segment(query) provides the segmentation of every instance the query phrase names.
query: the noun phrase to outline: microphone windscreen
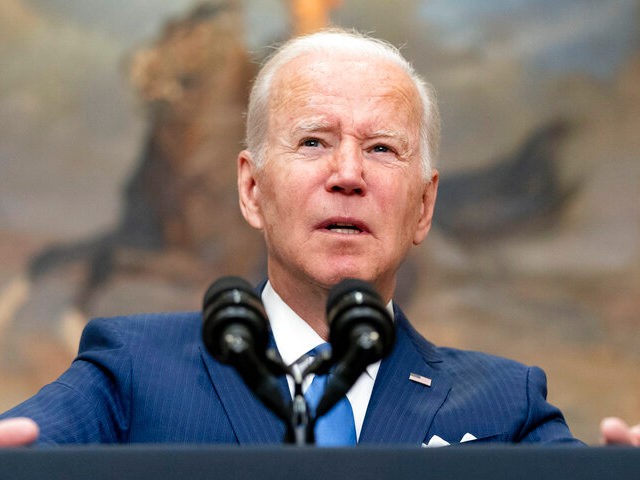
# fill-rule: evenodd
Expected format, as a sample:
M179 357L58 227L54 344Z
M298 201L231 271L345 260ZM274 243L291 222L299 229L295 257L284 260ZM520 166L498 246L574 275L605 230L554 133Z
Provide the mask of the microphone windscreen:
M332 287L328 295L327 306L327 315L335 307L344 296L357 291L368 294L369 295L382 303L382 299L378 293L370 283L359 279L347 278Z
M203 300L203 308L205 308L213 301L217 300L222 293L236 289L250 294L255 296L252 285L243 278L235 276L224 276L212 283L205 293Z
M334 356L338 361L346 354L350 347L353 335L361 332L363 327L372 329L378 333L382 350L380 355L385 356L391 351L395 338L395 332L392 318L387 309L382 298L371 284L365 281L357 279L345 279L334 286L329 293L327 303L327 318L330 330L329 339Z
M260 298L255 292L250 283L240 277L226 276L217 280L209 287L204 295L202 313L203 324L202 329L202 338L207 349L215 358L226 363L226 351L225 334L232 331L237 333L243 331L246 341L250 343L258 356L264 357L269 338L269 330L267 317Z

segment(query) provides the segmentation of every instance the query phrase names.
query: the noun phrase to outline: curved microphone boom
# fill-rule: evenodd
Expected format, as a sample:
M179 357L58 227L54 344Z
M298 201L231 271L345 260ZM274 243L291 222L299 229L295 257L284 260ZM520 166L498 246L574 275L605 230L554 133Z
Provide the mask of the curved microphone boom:
M233 365L249 388L277 415L285 420L289 420L289 411L282 397L280 388L278 383L267 367L266 351L269 339L269 330L267 316L261 301L247 281L238 277L229 276L221 278L212 284L205 294L203 302L203 312L202 339L207 349L212 356L222 363Z
M328 380L326 390L316 410L316 417L323 415L350 389L369 364L374 363L390 353L395 341L395 331L392 318L383 301L372 285L362 280L346 279L334 286L330 291L327 303L327 319L330 330L329 341L332 347L333 358L336 365L332 375Z

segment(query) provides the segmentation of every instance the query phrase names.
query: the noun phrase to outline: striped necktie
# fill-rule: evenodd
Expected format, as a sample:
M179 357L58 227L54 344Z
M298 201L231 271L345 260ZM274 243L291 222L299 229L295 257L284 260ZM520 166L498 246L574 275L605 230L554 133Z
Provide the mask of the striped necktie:
M327 413L318 419L315 428L316 445L321 446L342 446L355 445L357 441L352 407L347 397L343 396ZM306 391L304 395L312 411L314 412L324 392L328 377L331 375L316 375ZM317 355L322 350L328 348L328 344L324 343L310 351L307 355L312 357Z

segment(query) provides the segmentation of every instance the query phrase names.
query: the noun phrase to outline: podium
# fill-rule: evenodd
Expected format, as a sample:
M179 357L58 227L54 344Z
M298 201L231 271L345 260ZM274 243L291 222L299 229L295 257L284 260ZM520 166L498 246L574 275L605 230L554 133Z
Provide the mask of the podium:
M456 446L436 449L418 448L371 447L365 446L350 448L268 447L153 445L109 446L101 445L0 450L0 479L23 480L41 478L52 480L152 479L156 480L171 479L261 480L276 479L334 480L343 479L385 479L400 480L417 478L455 480L459 479L580 480L599 479L640 480L640 449L621 447L590 447Z

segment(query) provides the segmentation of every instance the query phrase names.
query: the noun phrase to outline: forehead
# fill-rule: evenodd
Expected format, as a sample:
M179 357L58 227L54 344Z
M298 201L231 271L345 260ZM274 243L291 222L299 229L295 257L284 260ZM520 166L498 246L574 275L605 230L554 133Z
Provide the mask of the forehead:
M270 99L270 110L272 115L294 118L333 108L342 111L347 110L354 115L367 113L373 121L376 114L390 115L384 121L402 120L417 126L420 120L421 110L420 98L414 83L407 73L398 65L387 59L379 58L365 58L351 54L340 54L329 56L323 53L308 53L294 59L282 67L275 77Z

